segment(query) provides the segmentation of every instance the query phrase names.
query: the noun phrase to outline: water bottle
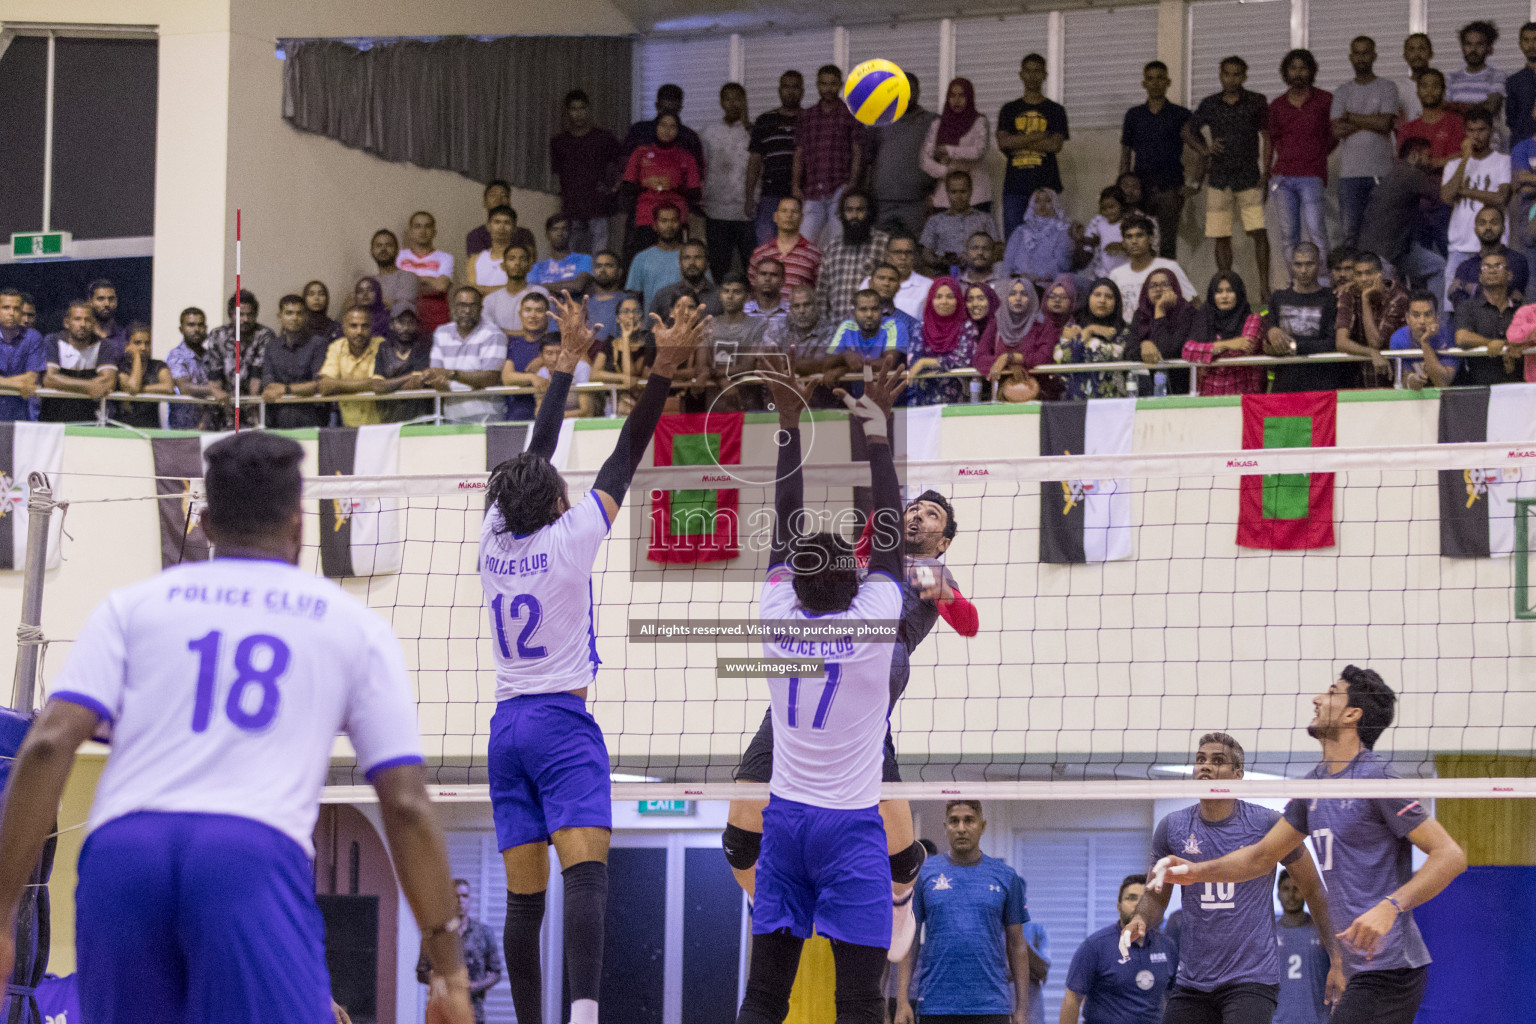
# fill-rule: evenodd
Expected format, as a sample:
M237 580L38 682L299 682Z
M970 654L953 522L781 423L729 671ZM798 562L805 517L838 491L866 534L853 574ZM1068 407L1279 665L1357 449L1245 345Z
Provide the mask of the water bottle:
M1156 371L1153 376L1154 390L1154 397L1165 397L1168 392L1167 384L1168 378L1166 371Z
M1137 398L1139 390L1139 373L1133 371L1126 375L1126 388L1127 396L1131 398Z
M980 379L972 379L969 383L969 401L974 404L980 402L982 387Z

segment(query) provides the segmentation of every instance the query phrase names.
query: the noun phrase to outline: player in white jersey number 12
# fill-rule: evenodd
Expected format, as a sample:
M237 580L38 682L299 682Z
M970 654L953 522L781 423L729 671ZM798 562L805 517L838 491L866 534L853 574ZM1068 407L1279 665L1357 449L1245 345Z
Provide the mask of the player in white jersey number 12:
M645 389L621 429L614 449L584 499L572 505L564 481L549 462L557 442L573 371L593 343L584 305L564 296L554 301L559 315L561 352L539 409L527 451L498 465L491 474L480 543L479 572L490 618L495 658L498 705L491 722L488 769L494 825L506 868L508 890L504 944L509 983L519 1024L541 1024L542 1012L539 935L544 915L551 843L559 858L563 875L565 972L574 1024L597 1023L608 877L606 864L612 823L609 755L601 731L586 707L586 695L598 669L592 575L596 558L663 411L674 373L701 342L704 327L696 311L680 312L671 327L654 317L657 355Z
M314 899L312 834L335 735L344 730L379 800L393 863L436 973L426 1013L431 1024L471 1024L473 1017L458 935L462 926L442 834L427 796L415 705L399 643L386 622L335 584L297 568L302 535L300 444L272 434L248 431L210 446L206 454L206 532L215 547L213 560L180 565L110 595L89 617L18 755L0 824L0 977L12 972L17 901L49 834L78 747L104 727L111 730L111 750L95 795L78 869L76 942L83 1019L97 1024L216 1021L232 1024L316 1024L332 1016L321 921Z

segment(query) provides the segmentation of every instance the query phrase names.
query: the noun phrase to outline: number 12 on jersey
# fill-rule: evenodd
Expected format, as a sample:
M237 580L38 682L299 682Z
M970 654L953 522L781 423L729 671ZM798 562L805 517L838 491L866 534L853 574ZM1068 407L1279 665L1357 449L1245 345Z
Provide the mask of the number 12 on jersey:
M814 714L811 726L813 730L821 730L825 728L836 692L839 686L842 665L834 662L825 664L825 680L822 692ZM801 678L793 677L788 680L788 696L787 721L791 728L799 728L799 699L801 684Z
M542 609L537 599L529 594L516 595L509 600L504 600L504 595L498 594L493 597L490 607L495 634L501 656L509 661L514 656L508 642L509 623L515 626L521 620L522 625L515 638L516 657L523 659L541 659L547 656L547 648L534 644L534 636L542 620Z

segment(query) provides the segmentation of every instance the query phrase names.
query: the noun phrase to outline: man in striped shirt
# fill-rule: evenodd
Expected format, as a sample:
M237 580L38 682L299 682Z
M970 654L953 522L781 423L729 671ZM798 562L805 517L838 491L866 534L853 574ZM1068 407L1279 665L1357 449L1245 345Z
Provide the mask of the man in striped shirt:
M754 280L758 266L763 260L771 258L779 261L784 267L784 280L781 290L782 300L787 303L792 289L800 285L816 286L822 258L822 252L800 233L803 210L802 200L792 197L782 197L775 213L776 236L754 249L749 269Z

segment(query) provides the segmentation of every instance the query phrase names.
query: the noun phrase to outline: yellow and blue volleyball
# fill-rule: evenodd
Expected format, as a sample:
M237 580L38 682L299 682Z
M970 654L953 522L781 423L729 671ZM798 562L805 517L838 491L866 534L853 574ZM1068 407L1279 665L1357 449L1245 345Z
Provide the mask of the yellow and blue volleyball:
M911 98L911 88L909 80L901 68L892 62L882 59L872 59L859 64L848 75L844 84L843 99L856 119L865 125L876 126L889 124L904 116Z

